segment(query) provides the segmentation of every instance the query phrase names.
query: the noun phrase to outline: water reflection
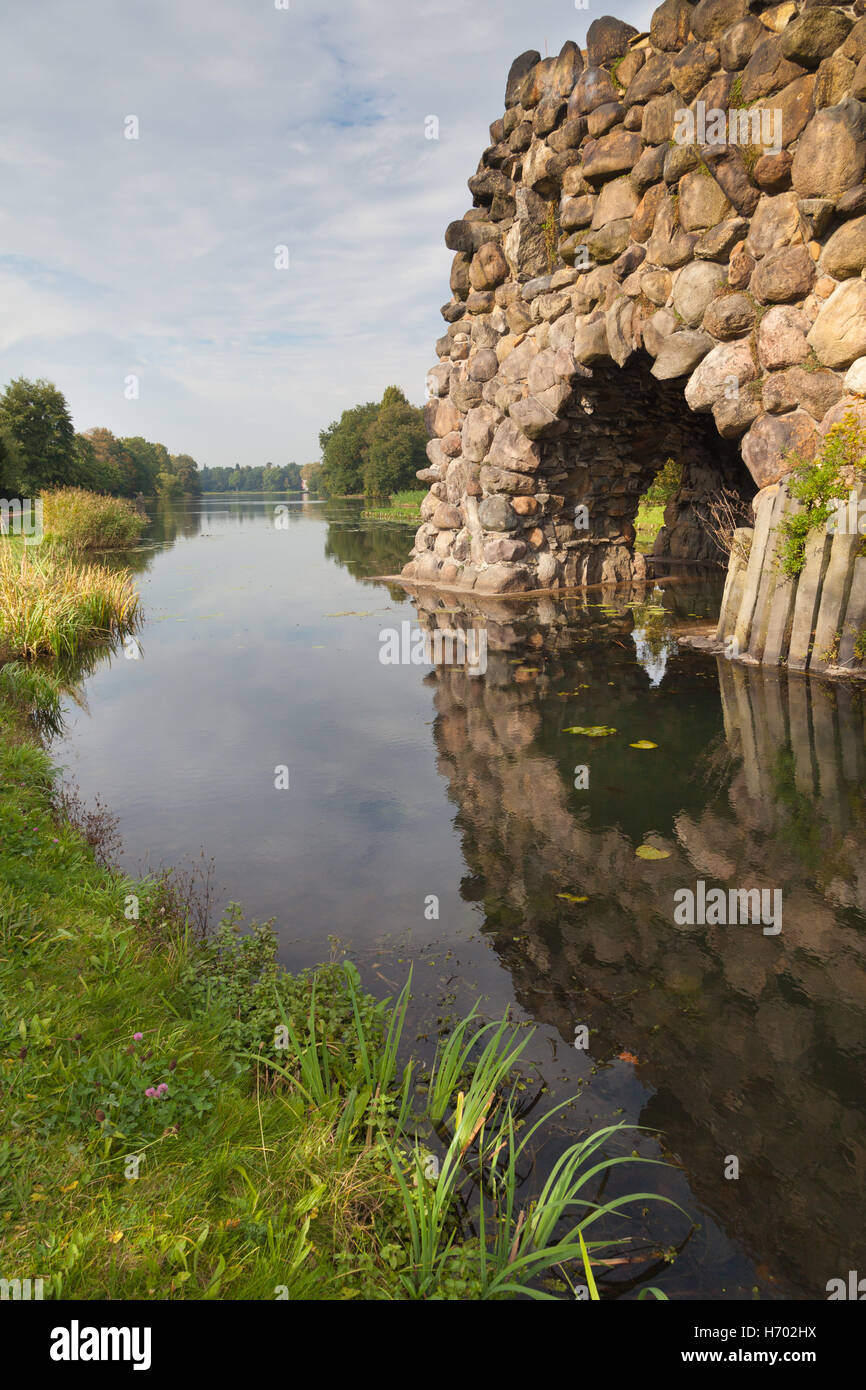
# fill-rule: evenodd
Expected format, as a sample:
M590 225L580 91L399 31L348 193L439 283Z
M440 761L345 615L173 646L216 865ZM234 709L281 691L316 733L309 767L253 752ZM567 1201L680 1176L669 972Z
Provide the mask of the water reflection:
M405 564L416 526L403 522L366 522L361 518L362 504L339 501L325 502L323 511L328 527L325 549L326 558L347 569L354 578L366 583L378 576L399 573ZM392 597L399 601L405 599L405 592L401 586L387 586Z
M604 633L581 625L576 614L533 608L464 611L463 620L487 625L489 665L484 681L444 667L437 674L435 739L470 871L463 891L484 909L484 929L511 973L516 997L532 1016L552 1025L569 1045L578 1021L589 1023L593 1059L604 1064L630 1054L650 1095L634 1119L664 1131L702 1202L788 1297L825 1297L825 1282L863 1264L859 1222L866 1169L866 1091L862 1066L866 1012L866 815L863 695L858 688L753 670L718 659L719 701L698 700L694 684L709 673L684 654L670 659L664 685L679 687L677 700L663 699L661 658L610 669L611 643L634 627L634 605L606 598ZM724 888L783 888L784 926L780 936L764 936L760 926L674 926L674 891L699 879ZM419 620L429 626L455 623L454 612L429 599L419 607ZM615 724L617 735L592 740L562 733L564 727ZM646 843L666 854L644 861L634 851ZM724 1177L729 1155L739 1159L739 1179ZM577 788L576 765L588 766L589 786ZM659 744L654 752L630 748L639 738Z
M491 1014L516 1001L541 1026L533 1046L545 1078L582 1098L568 1121L582 1131L623 1118L660 1129L685 1172L669 1190L703 1225L662 1284L671 1296L749 1297L749 1289L823 1298L827 1280L865 1266L856 1216L862 1206L864 1131L864 884L863 703L858 688L775 676L678 650L670 629L715 616L719 581L593 592L562 602L421 598L413 611L423 626L486 628L487 673L382 665L379 633L414 616L405 592L357 586L400 567L411 527L363 522L360 504L285 498L207 497L159 507L134 561L142 573L144 659L98 664L83 683L92 718L73 706L59 760L72 767L88 800L97 796L119 813L129 869L215 857L221 886L255 918L278 918L284 963L293 970L327 956L327 933L337 933L370 968L364 982L385 994L416 960L419 1033L482 996ZM673 923L674 892L700 879L719 887L784 889L784 926L776 937L757 926L680 928ZM651 1241L682 1239L682 1220L664 1231L658 1207L646 1218ZM272 768L290 763L295 795L274 800ZM571 1045L580 1022L589 1024L592 1067ZM439 922L422 917L427 892L441 899ZM597 725L617 730L599 739L562 731ZM273 507L287 502L285 531L275 530ZM729 1154L741 1161L738 1180L723 1177ZM642 861L634 851L645 844L668 856Z

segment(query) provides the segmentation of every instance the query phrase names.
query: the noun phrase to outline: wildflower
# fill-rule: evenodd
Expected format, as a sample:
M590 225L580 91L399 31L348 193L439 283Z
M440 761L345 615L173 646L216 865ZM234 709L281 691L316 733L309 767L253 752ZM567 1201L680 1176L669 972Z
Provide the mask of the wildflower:
M133 1035L133 1041L138 1041L142 1040L144 1036L142 1032L135 1032Z
M157 1093L155 1088L151 1086L145 1089L145 1096L152 1098L156 1098Z
M168 1090L168 1086L167 1083L161 1083L157 1088L157 1095L160 1096L167 1094Z

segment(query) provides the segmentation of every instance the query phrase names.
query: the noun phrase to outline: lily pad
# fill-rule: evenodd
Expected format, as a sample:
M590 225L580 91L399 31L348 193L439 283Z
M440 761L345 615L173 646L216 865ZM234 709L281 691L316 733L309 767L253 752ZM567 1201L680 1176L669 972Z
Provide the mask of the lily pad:
M615 728L607 726L571 726L563 730L564 733L570 733L595 738L610 736L618 732Z
M658 860L670 857L670 851L660 849L645 844L638 847L635 852L636 856L645 860Z
M634 742L629 745L630 747L638 749L654 749L658 747L656 743L646 740L639 740L641 741Z

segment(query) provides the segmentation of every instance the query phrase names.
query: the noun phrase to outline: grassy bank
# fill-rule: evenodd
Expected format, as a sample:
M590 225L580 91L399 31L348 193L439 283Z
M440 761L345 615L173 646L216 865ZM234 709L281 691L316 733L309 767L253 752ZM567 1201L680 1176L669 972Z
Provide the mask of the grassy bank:
M296 1096L275 1094L261 1067L255 1084L241 1052L246 1019L232 1007L243 969L232 969L233 951L224 946L221 960L199 951L163 885L130 883L100 867L80 835L51 812L49 767L43 753L18 738L5 717L0 725L0 806L4 827L0 864L0 982L3 1135L0 1147L0 1236L4 1277L44 1277L46 1297L125 1298L209 1297L272 1298L283 1283L292 1297L326 1296L341 1284L351 1263L368 1264L370 1215L388 1198L375 1152L336 1156L333 1107L310 1111ZM322 977L322 994L333 993L338 968ZM138 918L126 918L137 897Z
M635 545L638 550L651 551L655 540L664 523L665 504L654 505L642 500L635 518Z
M395 493L388 499L387 505L368 508L362 511L362 518L376 520L395 520L415 523L420 521L420 504L427 495L427 490L406 490Z
M241 936L236 910L208 940L197 939L172 881L133 882L100 864L93 846L53 804L50 760L0 699L0 1052L0 1237L4 1278L44 1278L46 1297L125 1298L480 1298L564 1292L586 1281L578 1231L631 1199L593 1206L605 1169L595 1165L609 1130L568 1151L546 1195L525 1218L515 1181L521 1143L513 1103L516 1065L529 1036L525 1030L467 1020L445 1044L430 1077L396 1061L407 993L393 1008L362 993L354 966L336 962L294 978L277 966L273 933L262 925ZM468 1212L483 1225L484 1240L471 1234Z

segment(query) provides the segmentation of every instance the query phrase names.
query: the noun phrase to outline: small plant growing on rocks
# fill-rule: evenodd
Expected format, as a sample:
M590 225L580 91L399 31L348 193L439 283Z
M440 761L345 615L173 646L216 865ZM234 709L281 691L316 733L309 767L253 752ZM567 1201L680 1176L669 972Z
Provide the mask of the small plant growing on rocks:
M860 428L852 412L848 412L842 421L829 430L818 456L813 460L803 459L793 450L786 458L796 464L787 485L792 496L803 503L803 510L784 519L780 527L779 561L784 572L792 576L799 575L805 562L805 546L810 533L826 524L835 509L835 504L846 499L853 484L866 475L866 429Z

